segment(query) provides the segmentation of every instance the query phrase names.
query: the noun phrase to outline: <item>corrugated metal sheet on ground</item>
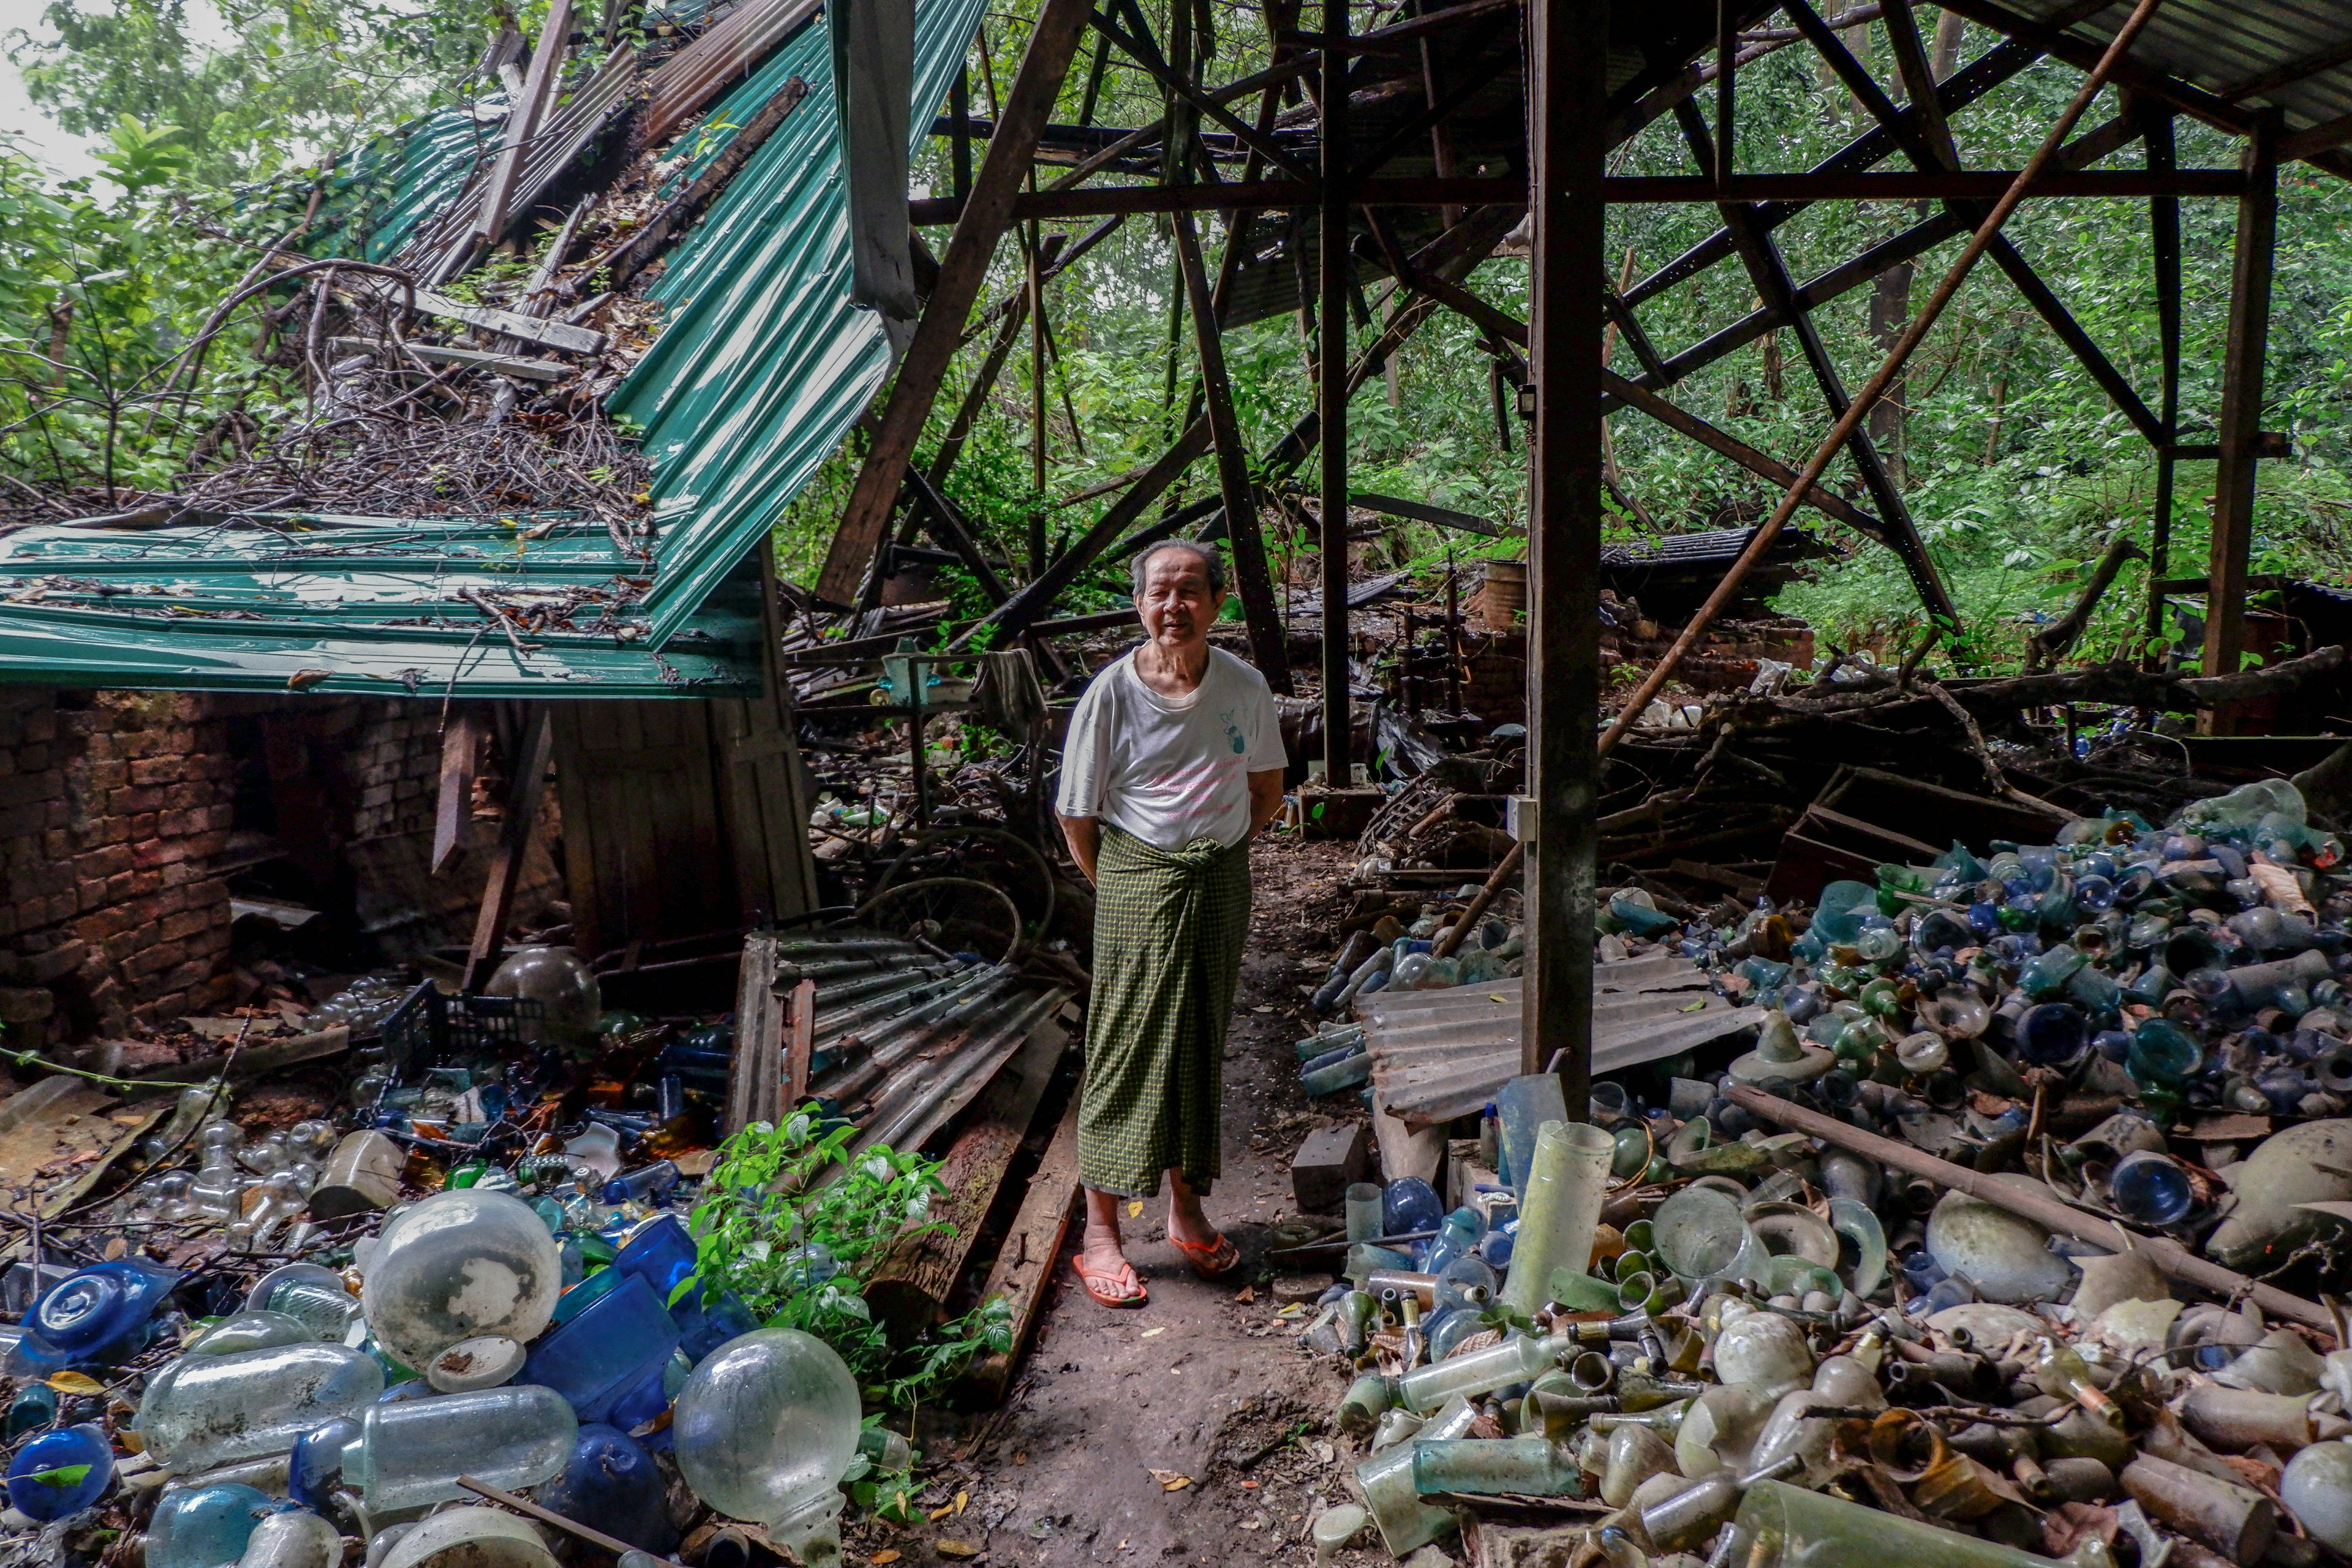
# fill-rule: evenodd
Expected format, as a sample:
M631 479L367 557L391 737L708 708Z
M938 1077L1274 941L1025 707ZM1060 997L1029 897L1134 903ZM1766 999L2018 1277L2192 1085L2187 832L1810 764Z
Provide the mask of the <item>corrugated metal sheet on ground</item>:
M524 697L729 696L758 689L758 591L751 552L803 483L841 440L888 368L880 325L847 301L848 247L826 36L806 26L713 110L704 123L732 132L792 75L810 83L809 94L723 191L700 226L672 253L655 293L669 308L667 329L614 398L616 410L646 425L662 532L652 566L618 559L594 520L560 522L548 539L523 541L517 519L263 518L139 531L41 526L0 537L0 683L176 689L275 689ZM563 629L526 636L521 655L462 591L563 593L625 577L638 584L631 608L598 634ZM926 134L983 13L982 0L923 0L918 10L915 128ZM402 237L472 168L470 155L447 177L457 122L435 121L425 143L410 135L395 215ZM698 155L724 144L715 130Z
M1372 1080L1383 1108L1413 1123L1427 1124L1477 1111L1490 1100L1505 1080L1520 1073L1523 980L1512 979L1433 991L1380 992L1354 1005L1372 1061ZM1693 963L1674 954L1655 953L1595 967L1593 1074L1606 1074L1672 1057L1761 1023L1764 1009L1735 1006L1706 988L1708 978Z

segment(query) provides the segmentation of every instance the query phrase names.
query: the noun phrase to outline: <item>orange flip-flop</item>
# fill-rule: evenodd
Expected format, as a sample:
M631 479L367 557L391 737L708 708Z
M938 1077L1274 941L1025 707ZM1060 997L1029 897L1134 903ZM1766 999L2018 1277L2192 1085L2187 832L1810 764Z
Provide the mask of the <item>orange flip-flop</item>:
M1120 1309L1139 1308L1148 1304L1149 1296L1139 1276L1136 1276L1137 1294L1130 1296L1107 1294L1097 1287L1097 1280L1117 1282L1117 1270L1088 1270L1082 1254L1073 1260L1074 1272L1085 1291L1095 1302L1107 1308Z
M1218 1280L1229 1276L1240 1266L1241 1258L1237 1248L1230 1239L1221 1233L1212 1243L1192 1243L1171 1237L1171 1240L1183 1255L1196 1275L1205 1280Z

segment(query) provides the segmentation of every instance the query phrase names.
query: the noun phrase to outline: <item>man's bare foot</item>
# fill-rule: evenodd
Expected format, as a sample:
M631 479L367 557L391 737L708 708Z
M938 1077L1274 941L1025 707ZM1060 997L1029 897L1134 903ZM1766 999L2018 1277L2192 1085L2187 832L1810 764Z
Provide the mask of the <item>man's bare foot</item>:
M1081 1282L1093 1299L1105 1305L1142 1304L1148 1298L1144 1287L1122 1252L1119 1238L1114 1234L1102 1236L1089 1227L1076 1264Z
M1179 1194L1171 1203L1167 1226L1167 1234L1172 1242L1195 1246L1213 1246L1220 1237L1219 1230L1206 1218L1197 1196Z

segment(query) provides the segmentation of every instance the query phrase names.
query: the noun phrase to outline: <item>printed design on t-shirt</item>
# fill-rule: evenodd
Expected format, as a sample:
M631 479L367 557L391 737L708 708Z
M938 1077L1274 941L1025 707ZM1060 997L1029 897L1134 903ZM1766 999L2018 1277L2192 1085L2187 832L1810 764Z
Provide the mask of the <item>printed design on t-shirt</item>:
M1236 754L1244 754L1247 750L1246 739L1235 721L1236 709L1224 710L1219 717L1233 752Z

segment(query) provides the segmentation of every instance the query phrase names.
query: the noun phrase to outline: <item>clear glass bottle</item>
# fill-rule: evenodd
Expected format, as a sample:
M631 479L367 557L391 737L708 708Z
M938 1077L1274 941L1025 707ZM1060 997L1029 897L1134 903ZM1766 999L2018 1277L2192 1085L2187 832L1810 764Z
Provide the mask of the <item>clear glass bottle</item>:
M2035 1384L2051 1396L2073 1401L2109 1426L2120 1428L2126 1421L2121 1408L2091 1380L2087 1364L2074 1349L2050 1336L2043 1336L2034 1369Z
M1388 1552L1399 1559L1455 1528L1455 1516L1448 1510L1425 1502L1416 1489L1414 1475L1416 1451L1423 1441L1449 1441L1464 1437L1476 1418L1476 1411L1467 1397L1455 1396L1411 1438L1357 1465L1356 1479Z
M342 1555L342 1540L335 1526L314 1512L299 1509L275 1510L257 1521L237 1562L239 1568L340 1568Z
M372 1513L415 1508L467 1496L454 1478L462 1473L509 1489L537 1485L560 1474L577 1439L578 1423L569 1405L552 1390L527 1384L371 1405L360 1416L360 1434L344 1447L341 1468L345 1485L358 1492Z
M150 1381L136 1421L148 1452L165 1468L183 1475L247 1458L288 1452L300 1434L338 1416L356 1415L383 1393L384 1371L373 1357L347 1346L312 1342L218 1356L184 1356Z
M811 1568L836 1568L842 1560L837 1521L843 1500L837 1484L855 1453L862 1412L855 1378L835 1351L812 1336L791 1329L766 1329L732 1340L698 1365L677 1396L673 1428L678 1468L698 1497L722 1514L764 1523L772 1540L793 1548Z
M1526 1336L1508 1339L1496 1345L1412 1371L1399 1379L1399 1404L1421 1415L1432 1414L1457 1395L1475 1397L1515 1383L1528 1381L1543 1372L1567 1364L1580 1348L1572 1337L1559 1335L1540 1339Z
M530 1206L510 1194L477 1189L436 1193L387 1220L364 1264L363 1308L375 1337L404 1364L420 1368L453 1343L479 1335L499 1334L527 1344L548 1325L562 1282L558 1244Z
M185 1354L223 1355L287 1345L315 1342L318 1337L299 1320L282 1312L265 1310L248 1310L224 1317L185 1347Z
M1413 1486L1419 1494L1515 1494L1533 1496L1581 1496L1584 1476L1571 1447L1538 1434L1506 1439L1421 1439L1412 1444Z

